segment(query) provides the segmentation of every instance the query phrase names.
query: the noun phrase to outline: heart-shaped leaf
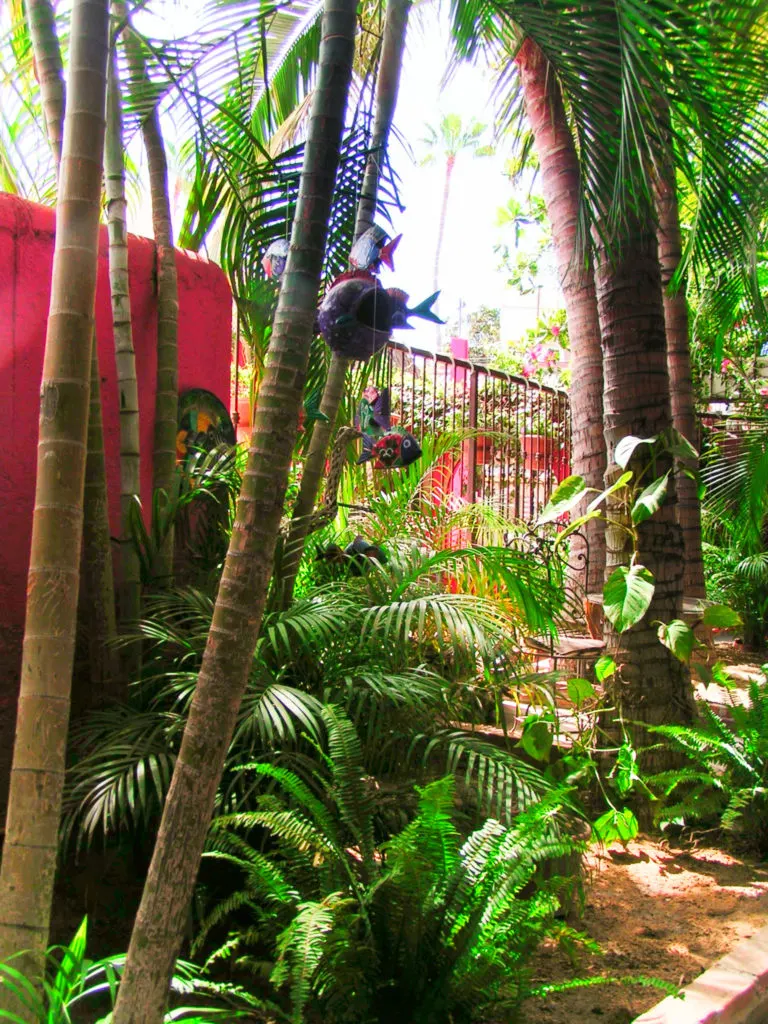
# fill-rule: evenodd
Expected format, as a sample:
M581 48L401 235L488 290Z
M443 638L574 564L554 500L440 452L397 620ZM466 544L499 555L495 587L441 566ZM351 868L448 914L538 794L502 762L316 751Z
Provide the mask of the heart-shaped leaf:
M581 705L584 701L596 697L594 688L591 682L587 679L580 677L573 677L567 681L566 688L569 699L576 705Z
M630 567L620 566L613 571L605 584L603 594L605 615L619 633L624 632L640 621L650 605L655 589L654 577L648 569L640 565Z
M586 491L586 484L583 478L575 474L564 479L553 492L549 501L542 511L538 519L538 524L542 525L554 521L564 514L568 512L580 502Z
M617 665L613 658L608 655L603 655L595 662L595 675L598 682L602 683L616 672Z
M697 644L693 631L683 620L673 620L669 623L660 625L658 631L658 637L661 643L670 650L677 659L685 663L689 662L694 648Z
M553 736L549 725L539 717L530 717L524 722L523 733L519 742L519 746L534 759L542 761L547 759L553 743Z
M638 446L644 444L653 445L657 440L656 436L649 438L641 438L630 435L621 439L618 443L615 450L614 457L615 463L625 470L632 456Z
M632 508L631 515L633 523L637 525L651 517L661 506L666 496L670 472L670 471L651 482L640 494Z
M627 808L621 811L614 809L609 810L593 823L592 828L595 837L606 845L619 841L625 844L637 836L639 829L638 821L632 811Z
M739 614L729 607L725 605L713 605L704 609L703 614L703 625L708 628L718 628L725 629L738 627L742 624L742 620Z

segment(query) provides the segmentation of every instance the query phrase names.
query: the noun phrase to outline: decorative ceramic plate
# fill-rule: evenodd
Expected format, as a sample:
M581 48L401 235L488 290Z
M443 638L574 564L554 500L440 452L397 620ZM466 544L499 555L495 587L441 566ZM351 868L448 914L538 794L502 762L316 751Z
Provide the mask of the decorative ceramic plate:
M177 459L183 460L191 448L200 448L210 450L221 443L234 445L236 443L235 430L228 411L224 405L216 395L206 389L190 389L180 395L178 409L178 429L176 441Z

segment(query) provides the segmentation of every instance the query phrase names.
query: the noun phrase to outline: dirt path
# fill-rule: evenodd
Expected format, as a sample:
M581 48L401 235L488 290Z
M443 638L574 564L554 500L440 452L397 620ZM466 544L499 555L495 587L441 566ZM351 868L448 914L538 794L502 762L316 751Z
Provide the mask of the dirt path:
M556 948L545 948L538 954L534 966L535 981L553 981L576 976L607 976L648 975L678 984L687 984L737 943L768 923L768 866L703 845L671 848L663 843L643 840L631 843L626 851L618 845L591 856L584 919L570 921L602 945L605 956L584 955L575 970ZM658 1001L664 994L640 987L611 986L580 990L528 1003L525 1020L529 1024L578 1024L593 1021L603 1024L626 1024Z

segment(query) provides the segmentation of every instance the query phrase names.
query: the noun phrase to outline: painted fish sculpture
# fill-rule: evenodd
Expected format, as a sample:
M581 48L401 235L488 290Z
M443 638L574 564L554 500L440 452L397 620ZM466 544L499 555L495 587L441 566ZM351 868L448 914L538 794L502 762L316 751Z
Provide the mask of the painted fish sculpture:
M277 239L271 243L267 249L261 262L267 278L278 280L281 278L285 270L290 246L288 240L284 239Z
M359 576L369 569L371 562L376 561L383 565L387 563L388 559L386 552L381 548L367 541L361 535L357 535L354 540L343 549L338 545L332 544L323 549L319 549L316 556L316 560L344 566L353 576Z
M356 463L361 464L374 459L374 468L385 470L407 467L421 457L422 451L415 437L407 432L391 432L375 440L367 434L363 436L363 451Z
M337 279L325 295L317 313L317 325L328 346L335 354L352 360L367 361L388 342L392 329L410 329L409 317L416 317L440 324L444 323L431 308L438 296L438 291L415 307L408 307L408 294L399 289L383 289L376 278L366 273L365 275Z
M354 422L355 429L366 435L374 437L382 436L391 430L389 389L385 388L380 389L374 386L369 386L364 390L363 395L359 403Z
M363 270L377 274L382 264L394 271L393 255L403 235L399 235L390 241L387 232L377 225L373 225L363 233L353 246L350 253L349 262L351 268L358 271Z

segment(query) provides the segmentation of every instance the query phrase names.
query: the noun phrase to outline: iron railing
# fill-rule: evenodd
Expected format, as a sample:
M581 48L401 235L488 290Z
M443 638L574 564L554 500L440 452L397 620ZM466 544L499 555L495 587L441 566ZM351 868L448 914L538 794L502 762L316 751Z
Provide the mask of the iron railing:
M504 516L531 521L558 483L570 473L570 407L567 393L467 360L398 343L389 343L377 376L379 384L389 387L393 424L410 431L418 439L450 432L470 432L446 470L447 490L467 501L481 501L494 504Z

